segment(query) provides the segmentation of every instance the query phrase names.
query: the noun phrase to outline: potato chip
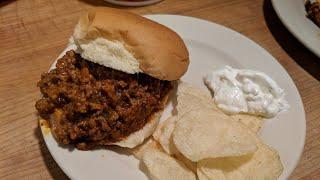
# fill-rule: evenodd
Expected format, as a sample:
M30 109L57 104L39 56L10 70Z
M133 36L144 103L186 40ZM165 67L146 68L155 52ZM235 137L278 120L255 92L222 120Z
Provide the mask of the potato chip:
M173 117L170 117L159 125L153 135L153 138L160 143L160 144L162 148L167 154L171 155L185 164L187 168L188 168L194 172L196 172L196 163L195 163L191 161L187 158L185 157L179 152L178 151L175 146L172 139L172 133L175 127L175 124L177 120L177 117L175 116L171 116Z
M176 148L186 157L192 161L196 162L203 159L230 156L239 156L256 151L257 147L256 148L255 134L250 131L240 123L233 120L229 117L208 109L198 109L200 110L187 112L177 121L173 134L173 141Z
M194 173L190 170L182 163L176 159L165 153L158 150L153 149L148 151L144 153L142 158L142 162L145 166L148 174L151 179L156 180L196 180L196 177Z
M149 150L152 149L160 150L161 151L162 149L159 143L153 139L151 138L150 137L147 141L142 144L137 147L133 148L131 152L132 152L132 153L136 159L141 160L144 153Z
M172 138L172 133L174 129L177 118L176 116L171 116L173 117L170 117L165 121L160 124L157 128L153 135L154 139L158 141L162 147L165 152L170 155L178 153L173 143Z
M207 175L202 172L200 168L197 168L197 176L199 180L210 180L210 179Z
M193 162L187 158L179 152L177 150L177 153L173 155L174 157L180 161L189 169L195 173L197 173L197 163L195 162Z
M178 102L177 106L178 116L181 116L187 112L189 112L192 110L203 109L201 108L217 109L211 96L209 92L192 86L187 83L181 82L178 87L177 94L177 102Z
M262 126L263 122L263 118L261 116L257 116L246 114L235 114L230 116L237 121L238 121L243 124L247 127L252 131L255 133L258 133Z
M195 110L207 108L213 110L214 110L218 113L219 113L229 117L221 110L217 107L210 93L208 92L195 87L187 83L183 82L181 82L178 87L177 96L178 106L177 104L178 116L182 116L183 114L192 110ZM258 116L251 115L245 114L237 114L235 115L230 115L233 119L242 123L254 132L257 133L260 129L262 125L263 121L262 117Z
M227 180L240 179L277 179L282 173L283 169L278 152L264 144L259 140L257 140L258 149L255 153L237 157L230 157L211 159L203 160L198 163L198 171L200 171L204 174L210 179L221 180L219 179Z

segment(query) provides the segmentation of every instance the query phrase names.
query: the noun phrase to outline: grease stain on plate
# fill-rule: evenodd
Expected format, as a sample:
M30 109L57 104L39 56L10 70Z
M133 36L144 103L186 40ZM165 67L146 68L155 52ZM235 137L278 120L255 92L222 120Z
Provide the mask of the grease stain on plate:
M40 126L44 135L47 135L51 133L50 125L48 121L40 118L39 121Z

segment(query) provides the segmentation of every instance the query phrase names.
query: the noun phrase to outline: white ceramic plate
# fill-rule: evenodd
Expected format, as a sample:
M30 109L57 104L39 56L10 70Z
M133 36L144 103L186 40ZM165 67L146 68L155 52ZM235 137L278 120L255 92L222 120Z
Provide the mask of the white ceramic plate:
M121 6L144 6L154 4L159 2L163 0L153 0L137 1L127 1L111 0L103 0L112 4L120 5Z
M290 32L301 42L314 53L320 58L320 28L315 25L311 20L306 17L306 12L304 4L304 0L272 0L273 6L280 19Z
M191 62L188 71L181 79L185 81L205 89L202 79L203 75L212 70L229 65L238 68L247 68L262 71L268 74L280 84L284 88L287 93L286 97L292 108L287 112L281 113L276 118L266 121L260 135L264 142L278 150L285 169L280 179L286 179L297 165L304 146L306 127L305 115L303 106L298 91L292 80L284 69L269 53L252 41L240 34L234 31L213 23L202 20L189 17L166 15L151 15L146 17L151 19L167 26L176 31L184 40L189 50ZM73 179L146 179L146 176L139 170L138 166L139 162L121 148L102 149L91 151L86 151L70 150L59 146L50 133L45 133L43 130L44 139L50 152L58 164L69 177ZM169 116L172 109L171 103L165 110L162 120ZM70 46L59 56L61 57L68 50L75 48Z

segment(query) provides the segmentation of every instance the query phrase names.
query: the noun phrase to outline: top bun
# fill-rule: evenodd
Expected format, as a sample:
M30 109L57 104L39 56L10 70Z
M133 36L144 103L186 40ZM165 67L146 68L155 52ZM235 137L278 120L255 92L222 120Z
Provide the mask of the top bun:
M183 41L175 32L164 26L141 16L125 11L116 9L99 7L90 11L81 17L74 31L73 38L78 50L82 57L90 61L121 71L132 74L142 72L158 79L171 81L179 79L187 70L189 63L189 56L188 51Z

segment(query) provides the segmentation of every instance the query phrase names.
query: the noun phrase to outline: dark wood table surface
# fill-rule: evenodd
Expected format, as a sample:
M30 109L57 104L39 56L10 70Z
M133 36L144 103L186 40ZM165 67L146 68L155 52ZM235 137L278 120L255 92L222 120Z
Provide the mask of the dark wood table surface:
M67 177L54 161L43 141L42 135L38 127L37 116L34 106L36 100L40 95L36 85L41 73L47 70L60 52L66 47L67 43L80 14L95 6L111 6L101 0L0 0L0 7L0 179L67 179ZM285 28L279 20L272 7L270 0L165 0L157 5L135 8L123 8L141 14L153 14L157 13L168 14L177 14L196 17L224 25L245 35L260 45L273 55L286 69L294 81L299 90L305 107L307 123L307 135L305 148L300 162L290 179L320 179L320 59L314 55L296 40Z

